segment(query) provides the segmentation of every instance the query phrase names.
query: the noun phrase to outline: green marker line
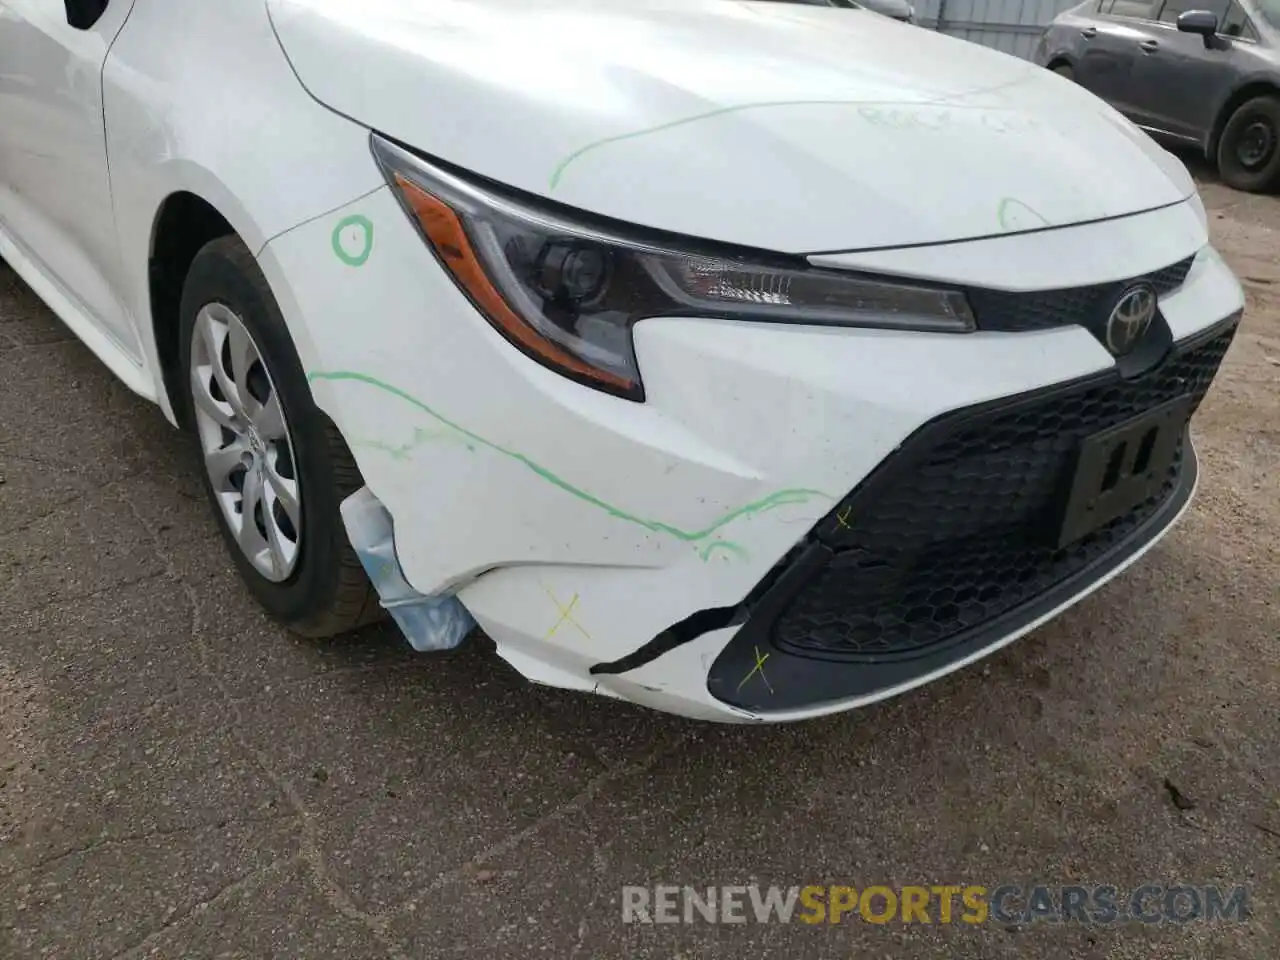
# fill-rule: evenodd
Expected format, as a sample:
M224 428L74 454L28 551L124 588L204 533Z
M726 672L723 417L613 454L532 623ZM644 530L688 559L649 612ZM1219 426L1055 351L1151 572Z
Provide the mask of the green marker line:
M386 454L393 459L402 461L411 459L411 454L429 440L442 440L464 445L471 449L475 448L464 438L459 436L456 431L444 429L433 431L415 429L412 438L407 442L397 445L378 440L358 438L348 441L351 447L375 450Z
M366 216L356 214L342 219L333 230L331 237L331 244L334 252L341 261L349 266L360 267L369 259L373 248L373 224ZM343 230L350 226L359 227L364 245L357 254L349 254L343 247L341 237Z
M869 106L868 101L820 100L754 102L723 107L638 130L603 138L580 147L559 162L553 171L549 185L550 190L555 190L568 166L585 154L603 146L671 129L710 118L751 109L760 108L822 105L859 106Z
M1011 207L1015 206L1020 207L1039 219L1044 226L1052 226L1044 216L1024 202L1015 198L1007 197L1000 201L997 212L998 221L1002 229L1007 230L1012 229L1007 220Z
M408 445L394 446L386 442L373 440L354 439L348 442L350 447L358 449L368 449L385 453L393 459L401 461L409 459L408 455L413 448Z
M1012 81L951 93L919 101L879 101L836 99L812 99L752 102L721 107L657 125L599 139L576 149L557 164L550 177L549 190L555 191L567 167L585 154L603 146L667 130L714 117L752 109L804 106L835 106L916 108L943 104L961 109L988 109L984 107L971 106L958 102L967 97L996 91L1023 83L1025 79L1042 68L1029 67L1026 75Z
M802 503L815 496L830 500L835 498L819 490L798 488L784 489L730 511L705 529L689 531L666 523L637 516L611 504L575 486L524 455L492 442L453 422L407 392L368 375L352 371L313 372L308 375L308 381L356 382L371 386L400 399L477 443L520 463L543 479L573 496L602 510L615 518L635 524L651 531L664 533L686 542L703 540L740 517L761 513L788 504ZM719 541L732 552L737 545Z
M729 541L716 540L708 544L699 551L699 556L704 562L708 561L713 553L717 550L723 550L739 558L747 558L747 551L739 544Z

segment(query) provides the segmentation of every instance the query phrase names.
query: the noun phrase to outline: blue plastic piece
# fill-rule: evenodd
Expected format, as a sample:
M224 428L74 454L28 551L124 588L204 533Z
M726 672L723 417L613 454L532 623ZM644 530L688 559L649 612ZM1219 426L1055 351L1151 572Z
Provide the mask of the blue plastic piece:
M345 500L340 507L350 541L379 596L382 606L388 610L413 649L420 652L439 651L457 648L476 625L476 621L454 595L428 596L417 592L405 580L395 554L393 523L388 511L366 486Z

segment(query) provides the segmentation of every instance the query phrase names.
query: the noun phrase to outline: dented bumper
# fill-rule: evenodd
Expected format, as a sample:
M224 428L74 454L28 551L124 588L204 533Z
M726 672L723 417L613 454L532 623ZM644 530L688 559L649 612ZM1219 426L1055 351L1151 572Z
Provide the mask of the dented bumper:
M389 192L382 190L273 240L260 257L293 330L318 404L337 423L394 531L394 546L379 551L373 535L361 554L396 563L388 608L466 611L493 640L500 654L533 681L614 696L689 716L730 721L799 719L880 699L963 665L965 657L872 691L814 689L777 693L784 653L756 642L726 661L755 604L852 493L924 426L948 414L1108 374L1114 360L1081 326L1025 333L927 334L673 318L644 320L634 330L647 401L639 404L593 392L529 361L494 332L435 264ZM1019 239L1018 257L981 243L959 245L936 261L943 280L1022 288L1057 274L1066 285L1131 276L1199 252L1180 290L1160 301L1173 339L1191 338L1241 308L1240 287L1210 247L1196 211L1189 204L1124 222L1042 232ZM986 642L973 656L1001 646L1074 601L1141 555L1182 507L1164 517L1155 534L1090 579ZM335 230L354 216L371 224L370 253L358 265L333 256ZM878 251L866 269L921 277L921 251ZM867 667L827 657L825 671L852 676ZM306 288L289 288L288 276L308 276ZM1135 234L1164 238L1135 249ZM419 631L417 644L438 643Z

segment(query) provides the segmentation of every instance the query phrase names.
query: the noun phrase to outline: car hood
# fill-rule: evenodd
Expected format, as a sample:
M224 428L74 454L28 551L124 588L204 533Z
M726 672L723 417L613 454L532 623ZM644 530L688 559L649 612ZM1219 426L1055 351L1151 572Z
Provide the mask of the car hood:
M1182 201L1195 191L1183 165L1100 100L1049 72L1002 54L859 10L731 0L273 0L267 0L278 38L301 82L318 101L354 120L441 160L510 186L605 216L697 237L790 252L867 249L959 240L1116 217Z

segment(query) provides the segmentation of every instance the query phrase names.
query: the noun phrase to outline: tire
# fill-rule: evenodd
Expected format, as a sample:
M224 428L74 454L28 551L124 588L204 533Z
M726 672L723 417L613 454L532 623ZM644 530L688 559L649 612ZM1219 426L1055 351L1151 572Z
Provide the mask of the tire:
M1245 102L1228 119L1218 143L1216 159L1220 177L1226 185L1242 191L1256 193L1274 191L1280 184L1280 98L1265 94Z
M1074 70L1072 66L1068 64L1060 63L1051 68L1052 72L1065 79L1074 82L1075 80Z
M211 241L198 252L184 282L180 311L182 397L208 499L227 547L244 582L264 609L294 632L309 637L330 637L378 620L384 611L348 540L338 505L364 482L339 431L314 404L302 367L275 299L252 254L236 236ZM229 362L233 348L243 358L243 392ZM248 522L242 513L247 498L255 503ZM236 466L226 466L238 457L243 472L236 488ZM223 379L219 380L212 361L215 354Z

